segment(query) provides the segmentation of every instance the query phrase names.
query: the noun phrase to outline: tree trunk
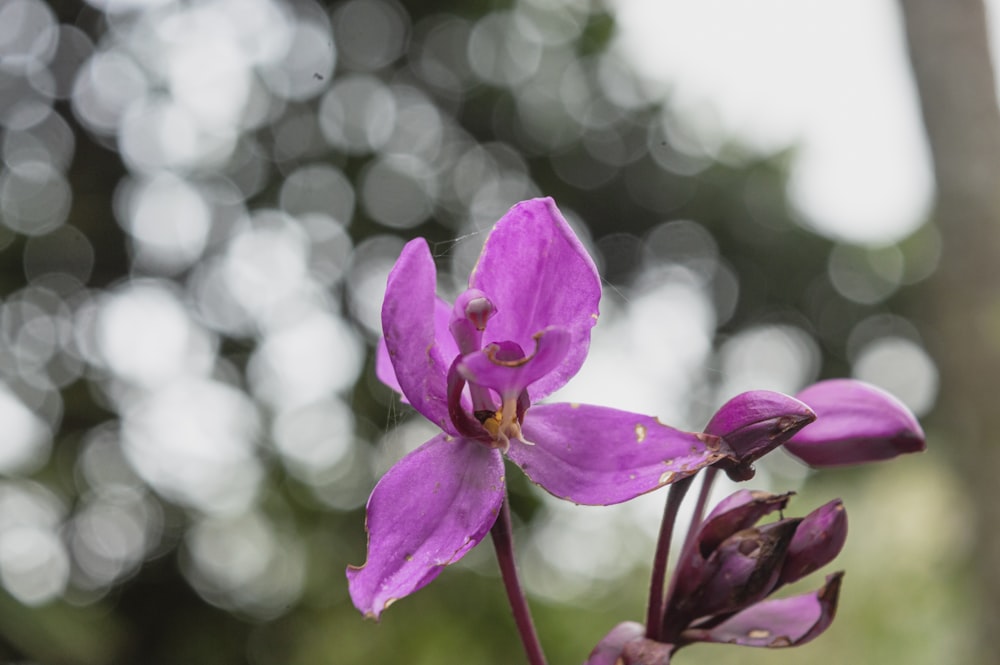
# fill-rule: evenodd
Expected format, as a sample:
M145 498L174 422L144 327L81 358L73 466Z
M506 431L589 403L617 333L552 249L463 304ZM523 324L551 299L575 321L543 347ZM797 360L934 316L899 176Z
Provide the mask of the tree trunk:
M936 221L943 236L943 252L940 265L928 286L929 339L941 370L941 396L936 414L948 451L967 485L971 500L976 540L973 552L976 579L973 617L978 617L976 653L980 662L991 662L1000 643L1000 493L997 486L1000 469L1000 420L992 422L1000 413L1000 123L983 0L900 0L914 75L932 155L937 187Z

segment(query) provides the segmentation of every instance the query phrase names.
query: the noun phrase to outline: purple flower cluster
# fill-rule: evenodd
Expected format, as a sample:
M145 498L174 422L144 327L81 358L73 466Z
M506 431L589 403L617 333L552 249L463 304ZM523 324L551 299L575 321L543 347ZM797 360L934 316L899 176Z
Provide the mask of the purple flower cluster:
M698 527L694 540L685 548L674 574L661 623L651 631L636 622L624 622L611 631L595 649L586 665L667 665L676 649L695 642L725 643L761 647L787 647L806 643L827 629L835 614L842 572L828 576L825 585L815 592L782 599L767 599L776 590L819 569L838 554L847 536L847 515L840 500L830 501L803 518L784 518L758 526L758 521L766 515L784 509L790 496L741 490L724 499Z
M539 402L566 383L583 366L602 289L594 263L550 198L518 203L493 227L465 290L451 305L437 296L435 264L424 239L408 242L389 276L382 312L383 336L375 365L378 376L441 432L398 462L375 486L367 506L368 555L365 565L347 570L351 599L362 613L377 619L389 604L421 588L492 533L507 590L530 662L544 663L517 580L509 537L503 455L523 470L530 480L559 498L587 505L610 505L671 484L663 532L668 542L676 509L694 474L706 469L700 503L719 469L739 482L753 477L753 462L779 446L813 467L864 463L924 449L924 435L912 414L889 394L854 380L820 382L793 396L756 390L733 398L718 411L702 433L683 432L660 423L655 417L589 405ZM836 610L841 574L831 575L820 591L800 596L771 600L771 593L827 564L839 552L846 536L846 514L840 501L832 501L804 518L783 518L759 525L764 516L783 510L790 496L740 490L719 504L702 520L697 511L665 597L663 586L667 547L658 550L647 626L627 621L613 629L596 647L587 664L666 664L677 649L693 642L722 642L756 646L789 646L809 641L828 627Z

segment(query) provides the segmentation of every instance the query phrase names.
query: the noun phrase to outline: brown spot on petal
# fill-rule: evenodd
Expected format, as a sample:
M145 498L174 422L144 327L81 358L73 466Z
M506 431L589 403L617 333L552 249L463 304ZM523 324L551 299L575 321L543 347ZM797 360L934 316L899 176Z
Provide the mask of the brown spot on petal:
M721 439L717 436L704 433L695 433L695 437L703 443L705 444L708 449L714 451L719 449L721 445L720 443ZM693 452L697 452L697 450L693 448Z
M776 421L775 428L777 430L776 434L779 434L793 427L799 423L801 419L788 416L783 416Z
M411 554L406 554L404 557L407 562L409 562L413 561L413 555Z
M770 630L764 629L755 629L748 632L747 636L752 639L763 639L768 638L771 634Z
M637 442L641 443L645 440L647 433L647 429L642 423L637 423L634 428Z
M768 646L773 648L788 647L793 645L792 641L786 636L779 636L770 642Z
M580 403L573 402L569 404L571 409L577 409L581 406Z
M674 471L668 471L661 475L659 479L659 485L670 484L674 480L677 475Z

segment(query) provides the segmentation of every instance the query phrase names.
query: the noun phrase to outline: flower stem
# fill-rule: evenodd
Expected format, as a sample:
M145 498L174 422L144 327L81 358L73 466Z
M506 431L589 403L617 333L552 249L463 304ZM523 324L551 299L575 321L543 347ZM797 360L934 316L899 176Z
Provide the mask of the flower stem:
M680 552L680 561L684 561L688 551L695 546L697 534L702 522L707 501L715 478L717 474L717 469L709 466L705 471L695 504L686 536ZM659 625L666 614L666 604L670 599L673 593L673 589L677 581L675 576L671 581L665 597L660 598L661 603L657 626L655 630L659 638L663 638L665 632L665 626ZM652 632L647 626L647 635Z
M682 552L692 546L695 537L703 519L705 509L712 485L717 474L718 470L712 466L706 469L696 502L693 511L688 531L682 548Z
M646 622L646 638L656 640L659 636L664 608L664 596L666 576L666 572L673 529L679 508L694 476L689 476L671 485L666 501L652 568Z
M520 635L530 665L545 665L546 661L530 612L527 602L518 578L514 554L511 517L508 499L505 495L499 515L491 530L491 534L504 585L518 631Z

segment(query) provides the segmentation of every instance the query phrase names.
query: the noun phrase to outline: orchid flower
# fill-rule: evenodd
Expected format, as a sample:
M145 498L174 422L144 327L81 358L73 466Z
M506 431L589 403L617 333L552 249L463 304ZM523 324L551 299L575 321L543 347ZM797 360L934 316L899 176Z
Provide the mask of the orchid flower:
M518 203L493 227L465 290L451 306L436 296L436 267L425 239L408 242L389 276L382 310L383 340L377 356L377 375L442 431L394 465L375 486L367 505L368 552L364 566L348 568L349 591L357 609L376 619L391 602L422 588L481 541L496 521L505 497L503 453L533 481L557 497L582 504L606 505L625 501L690 475L720 458L716 436L679 432L650 417L601 407L575 404L536 404L568 381L579 370L587 354L591 329L597 320L601 286L594 263L550 198Z
M776 590L809 574L834 559L844 544L847 528L846 513L840 500L830 501L803 518L784 518L758 527L757 522L767 514L784 509L790 496L740 490L721 502L701 524L692 547L686 547L674 575L662 620L652 638L641 624L627 621L615 627L596 647L585 665L669 665L672 655L682 647L699 641L774 648L800 645L818 636L831 624L836 610L842 573L831 574L818 591L781 599L769 599Z

